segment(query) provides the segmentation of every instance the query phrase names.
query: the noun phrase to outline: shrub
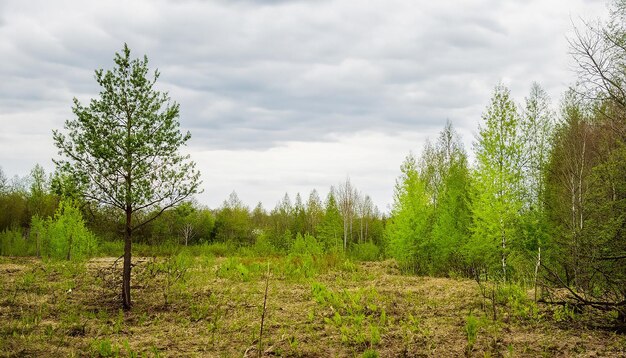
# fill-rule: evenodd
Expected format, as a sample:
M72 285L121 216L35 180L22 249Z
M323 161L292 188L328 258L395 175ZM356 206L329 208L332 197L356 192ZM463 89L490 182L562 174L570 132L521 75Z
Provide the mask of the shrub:
M468 352L472 351L477 338L477 334L480 327L480 320L471 313L466 317L465 331L467 339L467 348Z
M295 255L310 255L319 256L323 254L324 250L323 245L319 242L312 236L308 234L302 236L299 232L294 242L289 251L290 254Z
M375 244L370 242L365 242L367 243L357 244L353 245L350 253L352 258L357 261L376 261L380 259L380 249Z
M52 259L80 260L84 259L96 253L97 245L97 241L95 237L85 226L81 213L71 200L62 200L53 219L46 221L44 238L42 242L42 254Z
M252 247L252 252L255 256L264 257L270 256L276 254L276 250L269 240L265 234L262 234L257 237L255 244Z
M23 236L22 232L19 228L15 230L6 230L0 233L0 254L4 256L25 256L32 255L33 253L32 247Z
M192 266L192 260L186 253L179 253L179 254L166 257L163 259L155 259L147 264L147 270L155 280L158 286L162 291L165 306L169 305L172 295L178 293L183 290L186 282L189 277L189 271Z
M533 300L529 299L523 287L515 284L506 284L508 285L498 286L495 295L496 303L508 308L512 316L522 319L535 319L539 316L537 305Z

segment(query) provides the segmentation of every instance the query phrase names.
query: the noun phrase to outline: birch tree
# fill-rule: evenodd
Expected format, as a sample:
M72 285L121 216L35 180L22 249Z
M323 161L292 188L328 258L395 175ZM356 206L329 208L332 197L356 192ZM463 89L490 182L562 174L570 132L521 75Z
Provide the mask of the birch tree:
M522 170L522 142L519 135L520 120L516 106L510 96L510 90L500 84L495 88L490 104L482 115L483 123L480 127L477 140L474 144L477 162L476 175L476 189L472 204L473 217L471 255L474 259L484 265L493 267L496 261L500 261L501 276L505 281L508 275L507 258L509 254L511 241L516 234L518 215L521 208Z

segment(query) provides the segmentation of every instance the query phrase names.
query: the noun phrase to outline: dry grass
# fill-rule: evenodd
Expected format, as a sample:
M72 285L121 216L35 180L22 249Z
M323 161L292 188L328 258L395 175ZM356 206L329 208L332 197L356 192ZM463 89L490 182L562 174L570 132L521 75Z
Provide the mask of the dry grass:
M497 321L493 321L475 282L468 280L404 276L399 274L391 262L367 263L327 270L311 278L294 279L280 269L281 259L273 258L263 339L264 355L308 357L351 357L377 353L380 357L455 357L466 356L565 357L626 356L626 339L610 332L587 330L574 319L560 317L557 323L552 312L543 307L526 318L511 307L500 307ZM0 356L205 356L226 357L257 356L257 343L263 302L265 259L242 259L239 263L249 272L225 271L227 265L236 266L226 259L194 258L182 279L170 283L166 299L163 287L166 281L164 272L157 274L150 259L137 259L133 292L134 306L130 312L120 311L112 281L100 274L113 263L114 258L94 259L85 265L46 263L33 259L0 258ZM476 343L469 350L466 326L470 314L477 319ZM312 286L319 287L330 299L325 301L315 296Z

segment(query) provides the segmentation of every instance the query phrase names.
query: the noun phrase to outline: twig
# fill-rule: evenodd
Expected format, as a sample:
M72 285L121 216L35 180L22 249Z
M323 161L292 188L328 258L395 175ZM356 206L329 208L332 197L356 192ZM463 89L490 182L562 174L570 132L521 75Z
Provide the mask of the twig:
M270 271L269 261L268 261L265 290L263 306L263 309L261 319L260 331L259 338L258 357L261 357L263 353L263 347L262 342L263 334L264 322L266 313L268 292L269 281Z

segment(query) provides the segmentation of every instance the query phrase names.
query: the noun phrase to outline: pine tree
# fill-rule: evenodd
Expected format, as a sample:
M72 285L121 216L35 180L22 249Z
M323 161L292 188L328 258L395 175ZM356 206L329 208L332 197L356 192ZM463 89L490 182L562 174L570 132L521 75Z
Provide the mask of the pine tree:
M122 294L122 302L125 309L131 308L131 249L133 233L160 215L163 211L180 203L198 191L200 183L199 174L189 156L180 155L179 150L191 137L190 133L181 133L179 127L179 105L171 102L167 94L155 90L154 86L160 74L155 70L153 79L149 78L148 59L131 59L129 46L125 45L122 52L115 55L115 67L112 71L97 70L95 77L102 90L98 99L92 99L88 106L84 106L75 98L73 110L76 118L65 122L66 135L56 130L53 135L55 144L64 158L55 162L58 168L84 184L83 196L88 200L120 209L125 215L125 235ZM147 217L141 213L154 213Z

